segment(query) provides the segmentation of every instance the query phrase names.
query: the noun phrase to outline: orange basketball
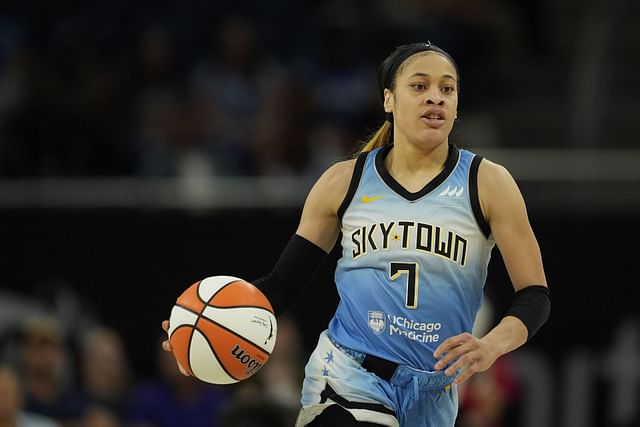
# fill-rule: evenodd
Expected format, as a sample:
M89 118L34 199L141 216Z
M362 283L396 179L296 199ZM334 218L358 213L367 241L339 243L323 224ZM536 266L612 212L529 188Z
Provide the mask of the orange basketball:
M181 366L193 376L207 383L220 384L230 384L249 378L257 372L268 360L276 342L277 324L271 304L260 290L250 283L239 278L230 276L211 276L193 284L178 297L170 315L170 327L168 332L174 355Z

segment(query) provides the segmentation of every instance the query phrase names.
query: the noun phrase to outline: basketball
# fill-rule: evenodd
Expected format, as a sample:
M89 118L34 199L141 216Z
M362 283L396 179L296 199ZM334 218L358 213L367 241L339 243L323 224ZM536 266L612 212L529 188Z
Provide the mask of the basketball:
M271 304L260 290L252 284L242 279L231 276L211 276L192 284L177 299L169 318L170 326L168 333L175 358L189 374L202 381L214 384L229 384L244 380L255 374L268 360L276 342L277 324Z

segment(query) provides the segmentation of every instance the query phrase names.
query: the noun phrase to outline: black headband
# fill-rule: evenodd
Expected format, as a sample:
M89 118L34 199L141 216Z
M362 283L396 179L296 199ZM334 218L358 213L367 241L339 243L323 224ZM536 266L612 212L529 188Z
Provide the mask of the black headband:
M425 43L420 42L398 46L393 53L389 55L381 65L379 69L378 79L379 83L379 95L382 103L384 100L384 89L390 89L397 70L406 59L415 54L421 52L430 51L438 53L446 57L451 62L455 69L459 80L459 74L457 65L451 56L442 49L434 45L428 41Z

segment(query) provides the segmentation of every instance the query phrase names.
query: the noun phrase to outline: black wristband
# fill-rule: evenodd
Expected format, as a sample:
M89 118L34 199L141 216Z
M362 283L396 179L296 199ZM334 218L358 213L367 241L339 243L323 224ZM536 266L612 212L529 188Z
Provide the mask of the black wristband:
M551 301L549 287L541 285L532 285L524 288L516 292L513 302L509 309L507 310L506 315L516 317L522 321L528 330L528 334L527 341L529 341L547 320L550 314Z
M308 240L294 233L283 251L274 268L269 274L254 281L253 284L263 292L272 305L276 316L283 314L293 305L306 287L311 281L328 255L324 250Z

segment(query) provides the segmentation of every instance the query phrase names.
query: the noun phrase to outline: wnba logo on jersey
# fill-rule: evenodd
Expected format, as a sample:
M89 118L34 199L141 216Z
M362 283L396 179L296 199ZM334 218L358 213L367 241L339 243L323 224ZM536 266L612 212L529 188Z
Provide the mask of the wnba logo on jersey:
M461 197L464 193L465 187L461 186L461 187L448 185L446 189L436 195L435 199L437 203L449 206L460 206L463 202L463 197Z
M458 190L458 186L454 186L452 189L450 185L448 185L446 189L439 193L438 196L443 197L456 198L460 198L464 191L464 187L462 185Z
M381 334L385 330L386 324L385 317L385 313L381 311L368 311L368 323L369 327L373 330L373 332L377 334Z

